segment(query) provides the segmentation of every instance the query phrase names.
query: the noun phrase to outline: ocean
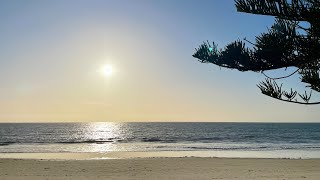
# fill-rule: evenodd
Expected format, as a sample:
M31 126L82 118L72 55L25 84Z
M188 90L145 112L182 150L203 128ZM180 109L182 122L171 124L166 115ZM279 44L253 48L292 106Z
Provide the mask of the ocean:
M217 157L238 157L271 158L320 158L320 123L160 123L156 122L148 123L102 123L0 123L0 153L97 153L120 152L183 152L194 152L194 154Z

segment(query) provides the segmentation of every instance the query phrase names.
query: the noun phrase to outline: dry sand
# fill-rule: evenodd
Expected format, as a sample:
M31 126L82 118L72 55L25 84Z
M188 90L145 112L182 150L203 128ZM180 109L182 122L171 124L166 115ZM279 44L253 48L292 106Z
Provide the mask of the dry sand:
M156 179L192 179L196 180L207 179L241 179L245 180L250 179L274 179L278 180L309 179L320 180L320 159L295 160L285 159L245 159L211 158L198 158L194 157L176 158L140 158L118 159L92 160L51 160L29 159L0 159L0 179L21 179L25 180L48 179L127 179L145 179L149 180Z

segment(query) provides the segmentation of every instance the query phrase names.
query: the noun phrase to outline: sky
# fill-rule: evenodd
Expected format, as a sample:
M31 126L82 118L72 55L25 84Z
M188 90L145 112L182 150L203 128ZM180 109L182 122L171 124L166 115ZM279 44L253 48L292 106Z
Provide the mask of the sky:
M0 122L69 122L92 121L159 121L174 122L178 121L243 122L320 122L319 106L306 106L283 102L262 95L256 85L265 78L262 74L250 72L240 72L236 70L221 69L211 64L202 64L191 56L197 47L205 40L214 41L221 47L235 40L246 38L254 41L255 36L267 30L274 21L273 17L253 15L237 12L233 0L106 0L51 0L2 0L0 4ZM303 92L303 87L297 76L285 81L283 87L292 87ZM105 76L101 69L106 65L112 68L112 72ZM279 75L279 72L267 72L268 75ZM315 100L320 98L314 91Z

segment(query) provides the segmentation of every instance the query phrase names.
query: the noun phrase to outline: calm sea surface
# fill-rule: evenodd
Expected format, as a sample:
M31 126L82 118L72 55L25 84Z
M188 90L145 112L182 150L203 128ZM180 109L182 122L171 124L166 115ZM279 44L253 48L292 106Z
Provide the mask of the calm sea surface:
M229 153L232 152L252 152L257 154L266 152L276 154L280 153L290 158L294 153L296 157L309 157L308 154L312 154L311 157L320 156L320 123L29 123L14 124L0 123L0 153L49 153L72 152L96 152L101 153L117 151L141 151L145 152L162 151L193 151Z

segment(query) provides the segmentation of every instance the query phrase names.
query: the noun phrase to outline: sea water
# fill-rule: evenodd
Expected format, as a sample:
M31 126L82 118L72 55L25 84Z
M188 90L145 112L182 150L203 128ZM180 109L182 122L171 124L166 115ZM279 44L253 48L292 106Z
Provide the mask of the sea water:
M148 123L121 123L101 122L99 123L0 123L0 153L92 153L125 152L171 152L185 154L184 152L192 153L196 156L233 157L278 158L320 158L320 123L201 123L160 123L156 122Z

